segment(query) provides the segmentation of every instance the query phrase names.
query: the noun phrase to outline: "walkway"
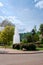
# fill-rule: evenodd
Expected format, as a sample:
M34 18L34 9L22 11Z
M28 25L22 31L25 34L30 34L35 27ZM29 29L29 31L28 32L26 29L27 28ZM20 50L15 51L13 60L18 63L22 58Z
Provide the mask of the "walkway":
M4 49L6 48L0 48L0 54L32 54L43 53L43 49L42 51L25 51L13 49L6 49L8 48Z

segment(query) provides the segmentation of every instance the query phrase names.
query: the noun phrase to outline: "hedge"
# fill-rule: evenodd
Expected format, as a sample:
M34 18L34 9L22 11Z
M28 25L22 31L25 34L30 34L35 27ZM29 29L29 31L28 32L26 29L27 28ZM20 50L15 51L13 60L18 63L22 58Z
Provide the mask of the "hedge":
M29 50L36 50L36 45L32 43L30 44L15 44L13 45L13 49L19 49L23 50L24 49L28 51Z

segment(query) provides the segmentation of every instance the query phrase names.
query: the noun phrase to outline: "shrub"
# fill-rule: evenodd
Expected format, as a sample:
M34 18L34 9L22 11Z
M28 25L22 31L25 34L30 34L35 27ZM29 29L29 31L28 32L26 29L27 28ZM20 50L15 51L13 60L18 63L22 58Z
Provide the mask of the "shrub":
M15 44L13 45L13 49L17 49L28 50L26 51L31 50L36 50L36 45L32 43L33 44L28 43L30 44Z
M43 48L43 44L40 44L39 48Z
M43 37L41 40L41 44L43 44Z
M36 50L36 45L34 44L29 44L29 50Z
M40 41L36 41L38 42L35 42L35 44L38 48L40 45Z
M22 39L22 43L27 43L27 39Z
M13 47L13 49L20 49L20 44L14 44Z
M29 46L27 44L24 44L20 45L21 49L23 49L23 48L27 50L27 46Z
M36 45L32 43L33 44L23 44L21 45L21 49L32 50L36 50Z

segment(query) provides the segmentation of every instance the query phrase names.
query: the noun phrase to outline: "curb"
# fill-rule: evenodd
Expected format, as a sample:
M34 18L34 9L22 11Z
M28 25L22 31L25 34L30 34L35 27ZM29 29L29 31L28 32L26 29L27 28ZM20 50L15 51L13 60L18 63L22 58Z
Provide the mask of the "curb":
M28 53L10 53L6 52L4 53L0 53L1 54L38 54L43 53L43 52L36 52L30 53L32 52Z

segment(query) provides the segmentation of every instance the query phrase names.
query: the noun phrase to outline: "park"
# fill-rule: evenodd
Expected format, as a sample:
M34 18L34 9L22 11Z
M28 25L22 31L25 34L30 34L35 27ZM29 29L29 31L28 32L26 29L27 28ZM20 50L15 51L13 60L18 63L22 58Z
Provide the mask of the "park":
M1 29L0 34L0 64L3 65L28 65L26 64L31 65L43 65L43 24L40 25L40 29L41 33L38 31L37 33L36 28L36 27L33 29L31 33L30 32L28 33L19 34L18 29L17 31L17 27L13 26L12 23L8 23L8 20L4 20L3 23L2 21L4 28L3 28L1 23L0 31ZM7 24L5 24L6 21ZM1 28L2 26L2 30ZM30 34L31 34L31 35L30 36ZM40 37L40 35L41 35L41 36ZM20 38L20 36L21 36L21 37ZM23 36L24 36L24 37L23 38Z
M40 50L42 49L43 51L43 24L40 24L40 26L38 32L35 25L34 27L30 32L24 33L19 33L19 32L16 26L13 24L8 20L4 20L0 25L0 48L1 46L7 48L8 47L13 49L24 50L30 51L28 50L32 51L33 49L33 51Z
M5 20L1 23L0 28L0 65L28 65L26 64L31 65L43 65L43 24L40 25L40 31L38 31L37 32L36 27L35 25L34 30L33 28L31 32L19 34L19 33L17 29L17 27L14 27L16 26L11 23L10 24L8 20ZM4 27L3 28L3 26L4 26ZM24 37L23 38L23 36L24 36Z
M0 65L43 65L43 0L0 0Z

